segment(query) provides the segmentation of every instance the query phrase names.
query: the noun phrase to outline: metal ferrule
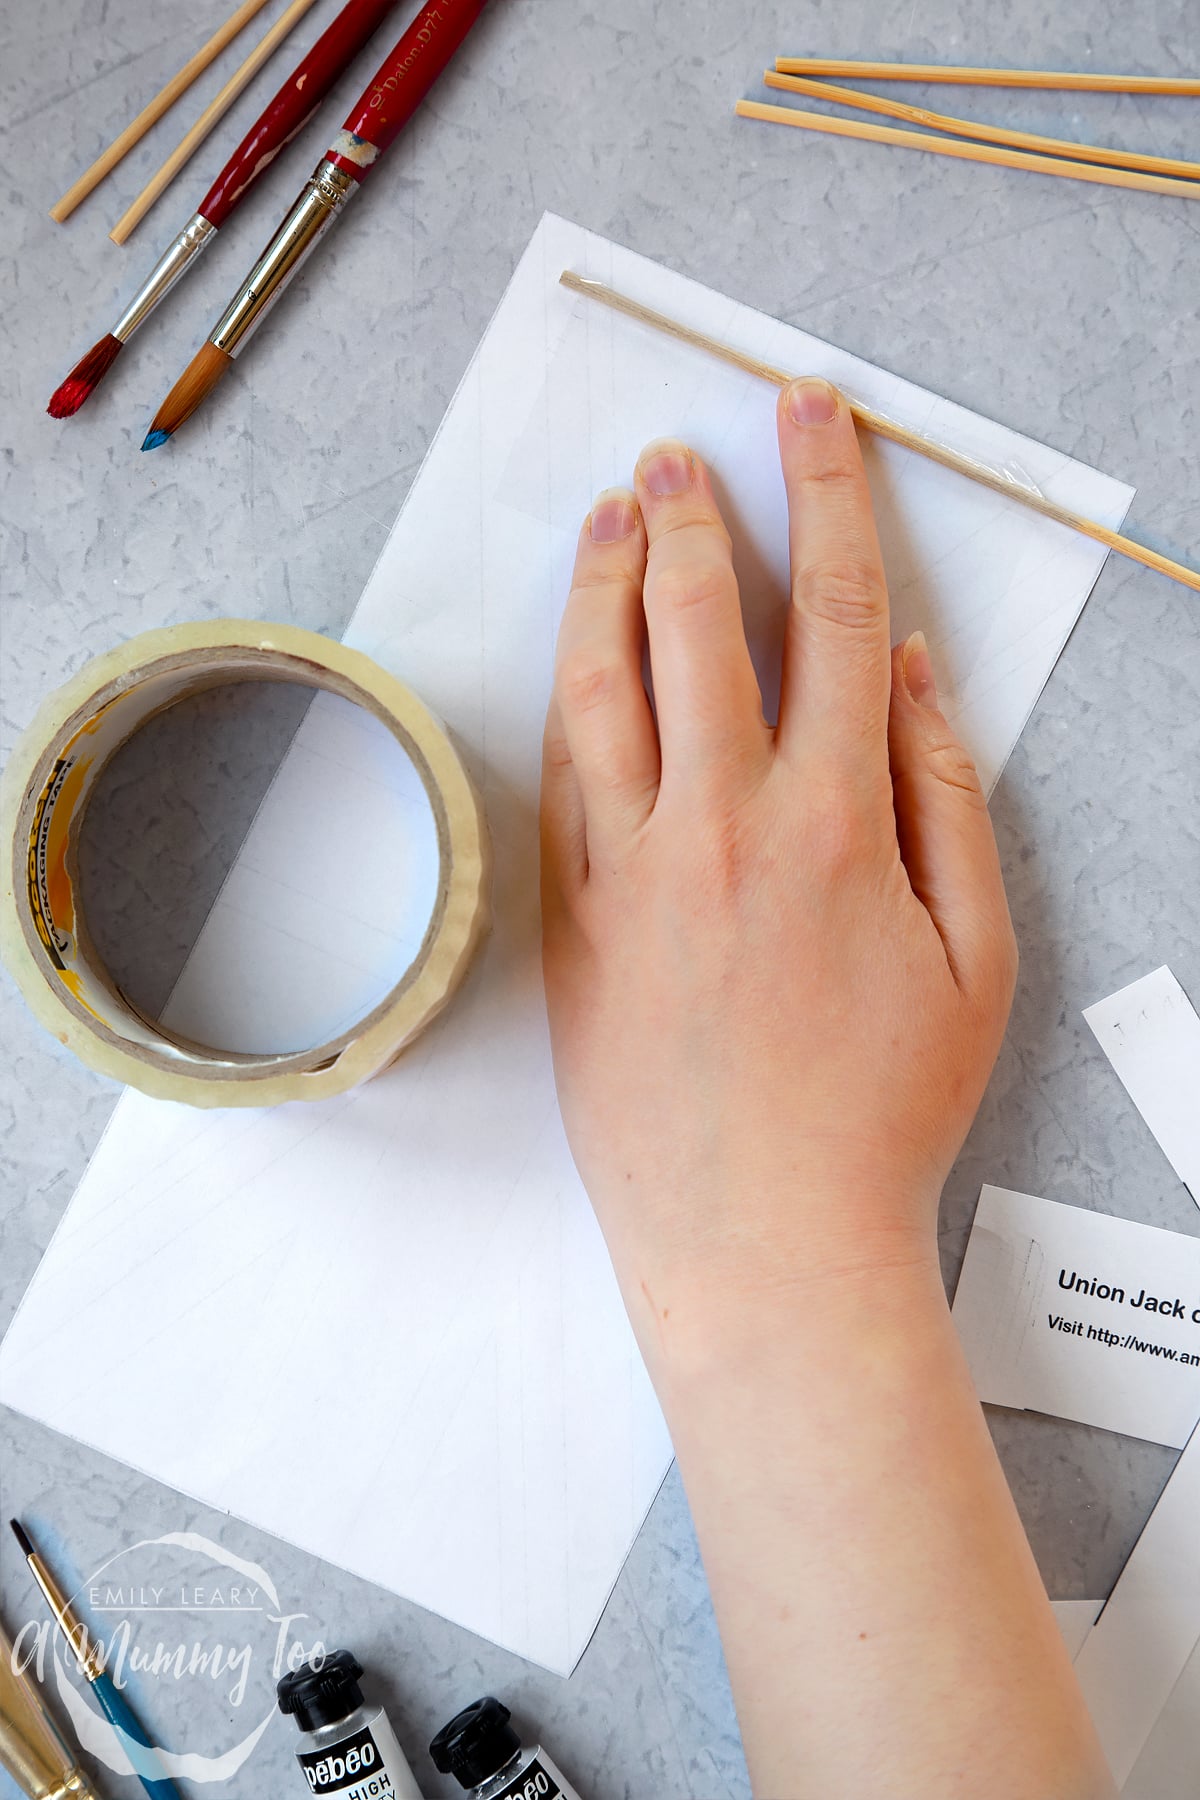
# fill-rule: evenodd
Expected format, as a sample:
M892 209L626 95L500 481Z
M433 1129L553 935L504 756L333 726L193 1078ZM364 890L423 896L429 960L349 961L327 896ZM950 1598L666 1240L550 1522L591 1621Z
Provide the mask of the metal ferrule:
M230 356L236 356L359 184L329 160L322 159L303 192L261 256L208 340Z
M123 343L137 329L176 283L194 258L216 234L217 227L197 212L167 249L145 283L112 330L111 334Z
M86 1679L92 1684L103 1673L105 1667L103 1651L98 1640L93 1640L84 1621L76 1614L69 1600L41 1558L35 1555L27 1558L27 1563L63 1635L71 1647Z

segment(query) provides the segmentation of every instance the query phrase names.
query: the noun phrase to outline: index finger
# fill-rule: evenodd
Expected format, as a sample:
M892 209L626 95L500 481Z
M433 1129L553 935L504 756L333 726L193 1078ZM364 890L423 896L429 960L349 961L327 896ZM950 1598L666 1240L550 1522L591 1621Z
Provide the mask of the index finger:
M865 471L849 404L837 390L822 380L807 378L792 382L781 394L777 414L780 451L788 502L792 601L786 631L777 747L785 757L818 743L838 759L877 776L887 770L887 726L891 680L888 596Z

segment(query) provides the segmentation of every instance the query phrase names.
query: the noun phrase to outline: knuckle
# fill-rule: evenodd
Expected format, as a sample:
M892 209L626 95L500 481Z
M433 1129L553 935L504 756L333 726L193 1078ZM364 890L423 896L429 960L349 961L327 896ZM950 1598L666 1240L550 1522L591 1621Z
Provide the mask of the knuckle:
M948 787L957 790L977 810L986 811L986 798L972 758L963 745L955 737L947 737L933 741L929 752L930 767L936 778Z
M654 543L661 544L673 539L703 537L729 550L733 542L723 518L713 505L696 495L683 497L663 499L658 504L660 509L654 525Z
M800 479L805 488L827 490L835 493L849 489L857 489L862 479L862 472L848 456L831 449L822 461L806 468Z
M585 594L593 596L599 591L610 590L617 596L624 594L633 582L637 559L625 542L611 545L592 546L588 555L579 559L573 572L568 603Z
M660 565L647 583L647 604L670 616L681 615L723 604L729 599L732 578L729 566L702 560Z
M618 692L624 679L624 671L613 661L597 654L593 649L572 650L561 661L558 673L558 685L563 707L576 716L584 715L611 704Z
M805 833L805 856L810 865L829 882L835 883L849 878L862 865L864 836L857 810L848 804L830 799L810 809L806 820Z
M737 897L755 877L761 853L757 843L752 838L740 809L733 807L712 807L696 847L698 854L684 876L687 894L707 908L715 897L727 902Z
M555 774L560 774L570 769L574 764L567 738L563 732L557 731L546 731L543 741L543 761L547 770Z
M876 629L885 604L886 593L878 571L868 559L849 556L808 565L799 570L796 580L794 598L804 613L848 629Z

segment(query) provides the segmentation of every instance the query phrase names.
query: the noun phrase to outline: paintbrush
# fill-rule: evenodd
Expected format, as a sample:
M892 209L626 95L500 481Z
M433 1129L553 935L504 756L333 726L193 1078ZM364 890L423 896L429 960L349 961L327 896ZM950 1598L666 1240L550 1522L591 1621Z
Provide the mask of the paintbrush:
M107 1672L100 1644L91 1639L87 1626L74 1609L19 1521L9 1520L31 1573L91 1688L98 1705L116 1731L122 1747L150 1800L182 1800L178 1789L167 1776L152 1741Z
M308 121L332 85L398 0L350 0L287 78L231 156L191 219L169 246L114 326L87 352L52 396L46 411L54 418L66 418L78 411L113 364L126 342L155 310L284 147Z
M267 312L383 153L388 149L467 36L487 0L434 0L423 8L369 84L301 194L231 302L209 338L159 407L142 447L146 451L162 445L201 404L225 374Z

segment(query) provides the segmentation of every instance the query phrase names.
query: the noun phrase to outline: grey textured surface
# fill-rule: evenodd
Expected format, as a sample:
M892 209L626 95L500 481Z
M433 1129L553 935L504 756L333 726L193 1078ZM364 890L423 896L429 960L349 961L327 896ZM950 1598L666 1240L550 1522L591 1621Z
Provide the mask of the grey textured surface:
M597 11L570 0L497 0L455 68L214 402L167 451L138 456L147 420L324 144L323 126L310 127L223 234L185 292L141 334L92 403L68 425L44 418L45 400L75 359L110 323L159 245L184 219L284 67L262 77L122 253L104 233L246 48L240 43L62 229L45 209L174 69L221 11L48 0L37 9L8 9L1 87L8 167L29 172L4 192L3 748L7 749L45 691L117 639L176 620L238 612L340 631L482 328L542 210L548 207L1137 484L1132 529L1166 551L1200 553L1195 275L1200 206L787 132L731 117L771 57L782 51L1161 72L1184 68L1196 45L1190 0L1082 0L1067 12L1027 0L816 0L809 4L613 0ZM1081 1021L1081 1007L1165 960L1200 998L1200 888L1195 823L1200 711L1197 597L1112 559L997 791L994 807L1024 962L1009 1042L944 1204L945 1272L952 1281L983 1179L1196 1233L1200 1220ZM498 1690L545 1740L587 1800L744 1797L748 1790L715 1632L679 1481L668 1479L578 1672L561 1683L395 1599L7 1413L0 1420L0 1511L24 1514L75 1579L133 1541L191 1528L264 1565L306 1632L359 1650L431 1794L451 1792L418 1753L447 1712L479 1691ZM1168 1473L1172 1452L1053 1421L996 1415L995 1435L1052 1595L1106 1593ZM6 980L0 1102L0 1325L9 1319L117 1098L38 1031ZM152 757L111 784L105 858L114 934L155 946L147 994L167 986L231 843L195 827L211 782L180 795ZM904 96L1027 128L1182 156L1195 153L1195 101L949 89ZM176 728L181 759L213 728L229 734L228 820L247 817L288 724L277 711L216 702ZM154 1682L147 1709L168 1741L214 1751L245 1727L195 1682ZM211 1790L234 1797L303 1792L289 1764L290 1728L276 1721L241 1774ZM0 1538L0 1608L11 1627L37 1614L7 1531ZM322 118L337 120L390 39L386 27ZM326 0L283 54L311 41L333 11ZM134 1781L105 1778L103 1793L135 1796Z

